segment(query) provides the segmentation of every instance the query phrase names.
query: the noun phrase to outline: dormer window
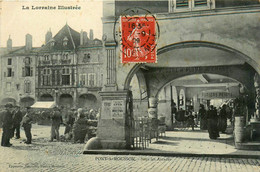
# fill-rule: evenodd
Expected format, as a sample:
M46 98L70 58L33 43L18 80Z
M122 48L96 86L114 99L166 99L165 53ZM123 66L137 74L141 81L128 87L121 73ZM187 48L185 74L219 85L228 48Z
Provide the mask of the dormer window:
M25 65L30 65L31 63L31 58L30 57L26 57L24 60Z
M50 44L52 48L55 44L55 40L53 38L50 40Z
M44 55L44 59L45 61L49 61L50 60L49 55Z
M68 42L68 38L66 36L63 40L63 46L67 46Z
M89 52L88 54L84 54L83 61L84 63L89 62L90 62L90 57L91 59L90 54Z

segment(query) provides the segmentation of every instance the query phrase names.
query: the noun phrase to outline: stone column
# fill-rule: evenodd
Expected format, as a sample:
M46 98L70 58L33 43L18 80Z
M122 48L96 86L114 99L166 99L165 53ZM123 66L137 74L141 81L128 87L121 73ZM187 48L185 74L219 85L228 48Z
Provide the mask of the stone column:
M116 75L116 43L114 42L106 42L105 44L106 48L107 64L107 71L106 69L107 75L107 79L106 90L109 91L113 91L117 90L116 83L117 80Z
M97 134L97 137L92 139L88 141L85 147L85 150L96 149L123 149L130 148L131 146L130 134L132 114L130 102L131 96L130 91L108 91L104 92L99 92L102 99L102 106L101 113L99 118Z

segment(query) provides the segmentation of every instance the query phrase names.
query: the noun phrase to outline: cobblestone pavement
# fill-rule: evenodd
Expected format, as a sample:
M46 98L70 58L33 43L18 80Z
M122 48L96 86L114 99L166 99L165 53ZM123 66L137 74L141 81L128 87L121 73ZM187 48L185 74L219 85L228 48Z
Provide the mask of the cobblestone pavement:
M124 171L128 172L137 171L143 172L144 171L151 172L166 171L185 171L189 172L196 171L215 172L213 171L224 172L234 172L232 171L241 172L247 171L250 172L260 172L260 159L254 159L225 158L203 157L174 157L152 156L114 155L82 155L84 144L74 144L67 142L48 142L49 129L39 127L33 129L33 145L26 145L21 142L23 140L11 140L13 147L8 148L4 147L0 147L0 172L13 171L17 171L21 172L26 171L63 171L61 172L87 171L104 172L102 171L120 172ZM61 132L65 129L61 128Z

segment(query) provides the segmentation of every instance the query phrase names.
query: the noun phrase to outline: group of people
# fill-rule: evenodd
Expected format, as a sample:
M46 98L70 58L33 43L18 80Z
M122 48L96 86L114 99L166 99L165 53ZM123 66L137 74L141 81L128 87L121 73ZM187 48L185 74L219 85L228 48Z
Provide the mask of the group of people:
M209 135L210 139L217 139L219 136L219 132L225 133L225 132L227 128L227 119L231 117L229 108L225 103L220 109L218 113L218 110L212 104L207 112L204 106L205 105L200 105L199 113L200 119L200 129L203 130L208 130Z
M203 130L208 130L210 139L217 139L219 136L219 132L225 133L227 126L227 119L232 117L231 116L231 109L225 103L218 111L217 108L212 105L211 105L207 111L204 106L201 103L200 108L198 114L195 113L192 108L189 107L186 111L181 108L176 112L175 117L176 120L185 124L187 128L188 127L191 127L193 131L195 129L194 128L197 124L195 121L196 118L200 123L200 129Z
M65 125L65 130L64 134L66 139L69 140L73 139L74 142L79 143L84 143L86 135L88 131L88 121L97 119L98 115L97 111L92 109L85 112L82 108L76 109L70 109L58 108L57 106L52 109L49 117L51 120L51 131L50 142L55 140L60 141L60 132L59 134L60 125L63 124ZM10 139L16 135L15 139L20 139L20 129L22 126L25 132L26 139L25 144L32 144L32 135L31 133L32 123L36 122L35 117L40 114L37 111L33 110L29 107L25 108L25 111L22 112L19 106L14 106L11 104L6 104L4 109L1 113L1 123L3 130L1 144L1 146L8 147L12 146Z
M26 108L26 111L24 116L21 111L19 106L14 106L11 104L6 104L5 107L4 111L1 114L1 121L3 130L1 142L1 146L5 147L9 147L13 145L10 143L10 139L15 135L16 137L14 138L19 139L20 137L20 127L22 126L24 129L27 140L24 142L27 144L31 144L31 138L32 140L31 131L32 118L30 118L29 112L29 108Z
M71 140L72 138L74 143L84 143L86 134L88 133L89 129L89 121L93 120L97 120L98 116L98 112L92 109L88 110L85 110L81 108L77 109L73 108L71 109L67 109L55 107L53 112L51 116L52 125L51 126L51 140L49 141L53 141L55 138L58 142L60 140L59 133L59 128L61 124L65 124L65 130L64 135L66 140ZM62 116L64 116L64 122Z

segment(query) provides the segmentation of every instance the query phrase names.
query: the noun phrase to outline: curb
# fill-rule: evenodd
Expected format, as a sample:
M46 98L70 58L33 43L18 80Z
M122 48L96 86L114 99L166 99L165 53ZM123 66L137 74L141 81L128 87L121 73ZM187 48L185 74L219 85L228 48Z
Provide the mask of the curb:
M185 153L181 153L163 152L145 152L139 151L141 152L135 152L126 150L126 151L108 150L86 150L82 153L85 154L91 154L110 155L130 155L149 156L156 156L175 157L207 157L226 158L245 158L256 159L260 159L260 155L248 155L242 154L244 155L238 154L199 154Z

